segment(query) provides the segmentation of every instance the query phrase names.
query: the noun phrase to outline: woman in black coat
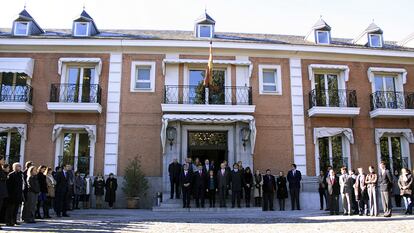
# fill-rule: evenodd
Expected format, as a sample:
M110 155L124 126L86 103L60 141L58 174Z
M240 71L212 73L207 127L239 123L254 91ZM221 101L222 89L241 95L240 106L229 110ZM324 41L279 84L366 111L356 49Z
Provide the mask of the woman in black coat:
M7 173L3 170L3 166L5 162L5 161L3 156L0 156L0 210L2 209L4 201L7 198L8 194L6 182L7 180ZM1 216L1 219L4 219L4 216ZM1 226L0 228L1 230Z
M100 174L98 174L97 177L95 177L93 185L94 189L94 193L96 197L96 208L98 209L102 208L103 197L105 192L105 182L104 177Z
M244 183L245 199L246 207L250 207L251 197L251 192L253 185L253 176L250 167L246 167L244 174L243 173L244 179Z
M42 206L43 210L43 218L50 218L48 211L45 204L48 191L47 186L46 179L46 175L45 177L44 173L47 167L43 165L38 168L38 173L36 177L37 177L40 188L39 198L38 199L35 217L37 219L42 219L41 215L40 214L40 209Z
M117 179L115 178L113 173L111 173L110 172L109 177L106 181L105 185L106 193L105 197L105 201L108 202L110 208L112 209L113 207L114 202L116 201L116 197L117 183Z
M288 198L287 184L287 180L285 176L284 175L283 171L280 171L279 176L276 181L277 187L277 198L279 201L280 210L283 211L285 210L285 199Z

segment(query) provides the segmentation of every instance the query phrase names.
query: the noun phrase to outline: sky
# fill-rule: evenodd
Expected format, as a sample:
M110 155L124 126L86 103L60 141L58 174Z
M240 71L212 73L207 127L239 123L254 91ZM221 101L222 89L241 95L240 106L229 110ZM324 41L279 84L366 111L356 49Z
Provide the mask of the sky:
M207 9L208 14L216 20L216 31L221 32L263 33L272 34L306 35L312 26L321 16L332 28L332 37L355 38L373 21L384 30L384 40L401 40L414 31L414 0L272 0L0 0L0 28L10 28L13 21L26 4L28 11L43 29L66 29L71 28L72 22L81 12L84 5L86 10L94 19L99 29L136 29L193 30L194 20Z

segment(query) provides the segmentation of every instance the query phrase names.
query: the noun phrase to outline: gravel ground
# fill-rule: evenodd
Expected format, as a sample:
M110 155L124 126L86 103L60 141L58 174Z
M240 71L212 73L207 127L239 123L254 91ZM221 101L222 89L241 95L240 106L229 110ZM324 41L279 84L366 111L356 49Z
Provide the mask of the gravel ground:
M264 212L257 210L250 210L244 209L240 211L235 210L215 212L153 212L149 210L80 210L70 213L72 217L59 219L41 220L35 224L25 224L15 227L2 227L7 232L121 232L166 232L170 233L177 232L195 232L199 233L210 232L221 232L225 233L240 232L319 232L358 232L362 233L369 232L382 233L395 232L414 233L414 216L407 216L395 213L392 218L376 217L344 216L329 216L325 211L286 211Z

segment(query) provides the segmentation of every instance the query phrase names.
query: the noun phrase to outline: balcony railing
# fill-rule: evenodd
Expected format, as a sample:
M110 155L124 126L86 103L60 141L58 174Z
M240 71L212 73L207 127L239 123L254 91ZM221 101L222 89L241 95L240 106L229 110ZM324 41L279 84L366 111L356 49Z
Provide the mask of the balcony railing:
M252 91L251 87L239 87L229 86L219 87L215 86L209 87L208 92L208 97L207 95L205 86L200 85L196 86L186 85L166 85L164 91L164 104L207 104L208 100L208 104L221 105L252 105Z
M379 108L396 109L414 109L414 93L401 92L391 91L379 91L372 93L370 96L371 106L371 110L374 110Z
M0 95L0 102L19 102L24 103L26 102L32 105L32 96L33 94L32 87L28 85L22 86L13 86L1 85L0 88L1 88Z
M101 89L100 85L96 84L83 85L75 84L71 84L65 83L63 84L52 84L50 94L50 102L54 102L77 103L101 103Z
M356 91L354 90L344 90L340 89L338 90L312 90L309 94L309 104L310 108L315 107L357 107L357 98Z

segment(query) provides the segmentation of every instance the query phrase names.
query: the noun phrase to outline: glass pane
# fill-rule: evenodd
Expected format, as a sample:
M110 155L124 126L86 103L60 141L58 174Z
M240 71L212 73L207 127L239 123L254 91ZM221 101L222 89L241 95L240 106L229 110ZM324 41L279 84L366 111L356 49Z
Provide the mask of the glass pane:
M75 35L80 36L86 36L88 34L87 31L87 23L76 23L76 30Z
M343 156L342 143L342 136L333 136L332 138L331 136L332 148L332 155L333 169L338 172L339 172L341 167L344 166Z
M90 146L88 134L84 133L80 133L79 136L78 158L77 170L84 174L89 172L89 162L90 150Z
M206 103L205 102L205 95L203 86L203 82L205 74L205 70L190 70L189 85L188 95L189 103L198 104Z
M385 162L388 169L390 168L390 159L389 152L388 137L381 137L380 140L380 145L381 157L381 161L383 161Z
M63 143L63 154L58 156L60 160L59 163L61 165L69 164L73 166L74 164L75 148L76 138L76 134L74 133L66 133L64 134Z
M318 40L319 43L324 44L328 44L329 42L329 33L327 32L317 32Z
M263 73L263 83L270 84L275 84L275 71L273 70L264 70Z
M212 104L225 104L225 91L226 91L224 87L225 81L225 71L223 70L213 70L212 77L212 81L210 86L209 87L209 103Z
M393 166L393 170L396 170L400 171L402 167L402 163L401 148L401 144L400 137L391 137L392 154Z
M316 102L317 106L326 106L326 97L325 86L325 82L324 75L322 74L315 74L315 78Z
M190 70L190 76L189 85L192 86L196 86L203 83L204 78L205 74L205 71L203 70Z
M268 92L276 92L276 86L274 85L264 85L263 87L263 91Z
M381 36L377 35L370 35L371 41L371 46L374 47L380 47L381 45Z
M20 150L21 138L20 134L16 132L12 132L11 135L9 159L9 164L12 164L20 161Z
M211 37L211 26L200 26L199 33L200 35L198 36L203 37L209 37L207 38Z
M93 68L84 68L83 71L83 75L82 94L82 102L88 102L86 103L92 102L96 102L96 100L94 101L92 101L95 96L96 98L97 86L94 85L94 75L95 69Z
M7 140L8 134L7 132L2 132L4 133L0 133L0 151L1 155L6 155Z
M328 166L330 166L329 149L329 138L327 137L323 137L325 138L320 138L318 139L319 151L319 162L320 170L324 171L325 173L327 170Z
M148 80L149 82L150 78L150 75L151 67L138 67L137 70L137 80Z
M28 24L27 22L16 22L15 25L15 34L18 35L25 35L27 34Z
M1 91L1 99L0 101L12 101L13 99L13 81L14 73L4 73L2 74Z
M386 76L388 77L384 77L385 81L385 89L386 91L390 91L392 92L396 91L395 88L395 79L396 78L392 77Z
M137 82L135 86L136 89L150 89L151 87L150 88L150 83L148 82Z
M375 79L375 91L384 91L383 78L382 76L375 76L374 81Z
M80 75L80 68L78 67L72 67L68 69L68 71L67 84L61 86L61 92L63 91L64 96L67 102L78 102L79 93Z

